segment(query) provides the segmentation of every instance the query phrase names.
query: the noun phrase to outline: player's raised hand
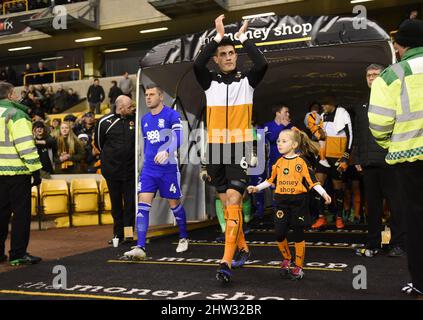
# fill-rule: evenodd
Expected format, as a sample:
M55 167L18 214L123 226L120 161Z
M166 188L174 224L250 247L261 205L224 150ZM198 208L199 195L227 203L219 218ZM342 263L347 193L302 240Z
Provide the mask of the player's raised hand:
M158 152L154 159L155 163L160 164L165 164L169 156L168 152L164 150L165 151Z
M248 22L246 19L243 24L239 30L236 34L235 36L239 39L239 37L247 31L248 27Z
M250 195L251 193L255 193L259 190L256 189L258 188L254 186L249 186L247 187L247 191Z
M331 197L325 192L322 196L324 198L325 202L326 205L330 204L332 201Z
M215 25L217 33L218 34L223 38L225 33L225 29L224 26L223 21L225 17L225 15L223 14L219 16L215 19Z

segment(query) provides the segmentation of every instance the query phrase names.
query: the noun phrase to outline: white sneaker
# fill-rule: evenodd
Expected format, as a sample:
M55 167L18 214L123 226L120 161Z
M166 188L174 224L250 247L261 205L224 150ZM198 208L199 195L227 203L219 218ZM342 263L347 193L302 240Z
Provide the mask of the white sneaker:
M189 240L185 238L181 238L183 239L180 239L177 247L176 250L177 253L181 253L186 251L188 250L188 246Z
M318 162L323 166L330 168L331 167L328 161L326 160L328 159L323 159Z
M124 257L125 257L131 260L145 260L146 258L146 253L144 249L140 247L136 246L135 247L131 247L132 250L129 251L124 253Z

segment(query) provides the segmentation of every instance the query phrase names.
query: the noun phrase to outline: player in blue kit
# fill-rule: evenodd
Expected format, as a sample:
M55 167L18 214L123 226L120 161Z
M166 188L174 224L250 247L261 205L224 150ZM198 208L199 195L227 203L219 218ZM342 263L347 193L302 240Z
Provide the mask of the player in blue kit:
M267 168L271 169L278 159L282 156L279 152L277 146L277 142L280 132L287 129L292 129L293 125L290 121L290 116L289 109L285 104L280 104L275 107L272 110L275 115L275 119L271 121L264 124L266 142L269 146L269 160ZM269 171L269 176L271 174Z
M188 237L186 225L186 216L184 208L181 203L180 174L178 167L176 153L182 141L182 125L179 113L163 104L163 92L161 88L154 84L146 86L145 95L146 106L150 109L150 113L145 114L141 121L141 126L144 139L144 165L139 179L138 188L138 207L136 219L137 231L138 238L137 242L137 246L133 247L131 251L125 252L124 258L135 260L142 260L146 258L145 244L149 223L149 214L153 200L158 189L161 197L167 199L171 209L175 217L179 230L179 235L180 239L177 247L176 252L180 253L188 250Z

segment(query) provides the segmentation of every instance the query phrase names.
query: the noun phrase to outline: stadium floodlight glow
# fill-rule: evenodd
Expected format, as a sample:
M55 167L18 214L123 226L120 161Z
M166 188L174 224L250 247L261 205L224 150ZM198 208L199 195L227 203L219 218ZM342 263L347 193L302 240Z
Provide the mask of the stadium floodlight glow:
M78 43L83 42L95 41L100 40L103 38L101 37L98 36L98 37L85 38L77 39L74 41Z
M104 51L104 53L110 53L119 52L128 51L128 48L120 48L116 49L109 49Z
M32 49L32 47L30 46L26 46L24 47L11 48L7 50L10 52L16 51L27 50Z
M375 0L351 0L350 3L353 4L365 2L370 2Z
M252 15L243 16L242 19L245 20L261 17L272 16L276 14L273 12L267 12L269 13L264 13Z
M140 32L141 34L154 32L165 31L169 29L166 27L160 27L162 28L157 28L151 29L141 30Z
M44 58L40 60L42 61L47 61L60 60L65 58L62 56L56 56L58 57L54 57Z

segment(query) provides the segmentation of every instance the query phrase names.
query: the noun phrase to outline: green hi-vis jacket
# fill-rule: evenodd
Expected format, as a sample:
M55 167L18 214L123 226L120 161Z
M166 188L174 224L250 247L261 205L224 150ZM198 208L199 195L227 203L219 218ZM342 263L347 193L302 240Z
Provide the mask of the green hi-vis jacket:
M402 61L387 68L381 74L372 84L369 112L370 129L378 144L383 148L388 149L388 153L386 157L386 162L390 164L423 160L423 47L409 49L403 57Z
M41 169L42 167L32 134L32 124L27 114L26 107L10 100L9 99L0 100L0 176L28 175L37 170Z

